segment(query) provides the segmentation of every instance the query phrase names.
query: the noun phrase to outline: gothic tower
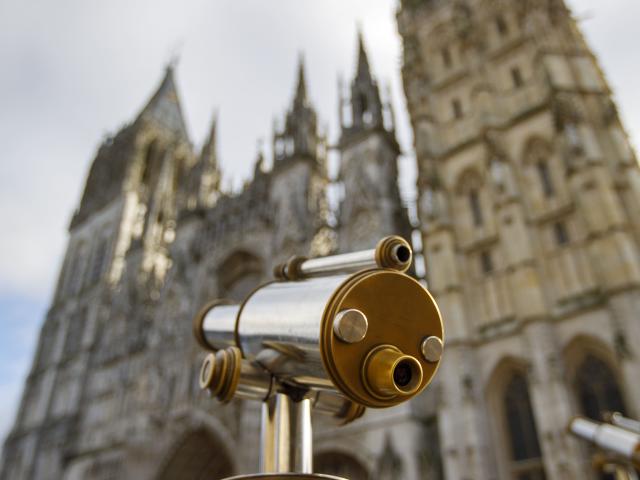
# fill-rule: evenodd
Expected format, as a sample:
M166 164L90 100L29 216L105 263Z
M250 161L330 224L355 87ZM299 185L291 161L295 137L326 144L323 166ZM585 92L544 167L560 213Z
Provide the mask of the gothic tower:
M98 391L105 386L94 379L103 364L117 362L134 354L143 341L148 320L144 312L145 292L151 297L159 295L158 288L169 267L168 246L174 237L180 188L175 181L178 173L198 164L199 159L192 153L175 85L173 70L170 66L160 86L135 120L101 145L91 167L79 207L74 214L69 229L69 241L52 303L41 331L38 349L24 391L20 410L5 448L6 463L1 478L62 478L66 460L70 458L78 445L89 450L100 435L88 437L78 434L90 430L100 431L111 418L104 417L105 406L118 392ZM112 308L105 317L105 303Z
M339 180L344 185L345 196L340 206L339 221L339 250L344 252L373 247L378 240L386 235L399 234L409 239L411 230L406 211L402 204L398 186L398 158L400 151L396 138L393 112L390 102L383 104L377 82L372 75L362 35L358 34L358 53L356 74L351 83L350 100L345 100L340 92L339 108L341 131L339 146L341 157Z
M382 102L378 85L371 72L362 37L359 35L356 73L351 85L350 101L340 98L339 107L341 123L341 135L339 140L340 160L339 181L344 188L344 195L337 213L338 223L336 230L339 252L349 252L373 247L385 235L399 234L409 239L411 231L406 211L402 203L398 186L398 158L400 151L395 135L392 109L389 102ZM338 429L326 423L316 423L316 447L319 453L317 471L355 480L370 478L380 480L416 480L423 477L416 447L422 440L423 430L413 405L405 404L389 410L369 409L361 420ZM346 460L347 454L356 456L357 462Z
M404 0L397 17L404 44L403 76L418 162L419 209L429 286L436 297L446 323L447 339L446 359L439 374L442 395L438 418L445 474L448 479L592 478L587 453L564 432L571 415L582 414L597 418L606 410L622 410L631 415L639 415L640 324L636 312L640 311L640 219L637 208L640 195L638 164L620 121L604 75L563 1L457 0Z
M281 256L286 253L293 256L296 247L304 243L313 246L314 253L328 253L328 246L323 231L326 226L328 212L325 193L327 184L326 161L326 140L319 130L316 112L308 97L303 58L300 56L295 94L292 104L286 115L281 128L275 128L273 139L273 166L271 192L273 202L277 216L274 227L277 233L273 247Z

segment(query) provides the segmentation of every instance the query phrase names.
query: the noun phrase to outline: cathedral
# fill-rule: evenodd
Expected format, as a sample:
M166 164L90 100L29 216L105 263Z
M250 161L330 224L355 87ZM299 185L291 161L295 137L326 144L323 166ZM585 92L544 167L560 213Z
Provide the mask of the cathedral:
M187 135L172 66L137 117L99 147L89 171L81 201L70 222L67 251L12 430L4 443L0 480L205 480L249 473L256 470L260 409L255 403L238 401L222 406L199 390L197 376L203 354L192 338L191 319L204 302L220 297L240 300L259 283L270 279L274 265L297 253L312 256L370 248L383 236L395 233L416 241L429 288L442 311L447 339L442 365L432 385L411 403L386 411L368 411L363 418L341 429L320 416L315 422L315 471L358 480L555 480L600 478L591 468L590 450L565 432L569 419L577 414L597 419L607 410L640 417L640 167L617 112L606 78L563 0L401 0L396 15L403 44L402 74L417 163L417 221L411 222L398 190L398 147L391 104L381 94L361 37L348 96L339 95L340 136L332 141L341 157L337 180L328 179L326 160L329 142L319 131L317 114L307 92L304 65L300 63L292 102L274 133L271 162L258 155L252 177L237 194L223 190L216 148L216 120L199 152ZM333 180L344 188L337 209L330 210L326 191Z

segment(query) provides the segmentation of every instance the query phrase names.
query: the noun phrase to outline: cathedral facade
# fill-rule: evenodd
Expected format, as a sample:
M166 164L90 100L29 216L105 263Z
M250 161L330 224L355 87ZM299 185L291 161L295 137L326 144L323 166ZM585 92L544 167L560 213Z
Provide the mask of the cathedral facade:
M336 212L328 211L327 139L319 133L318 118L308 96L303 64L299 68L293 101L274 134L270 169L259 154L251 180L237 193L224 192L216 154L216 122L198 153L187 136L172 67L137 118L100 146L90 170L81 202L70 223L68 248L17 415L3 451L1 480L215 479L256 470L259 406L247 401L221 406L199 391L196 377L203 354L192 339L191 318L202 305L217 296L240 300L259 283L270 279L273 266L294 254L317 255L371 248L383 235L420 233L428 284L442 311L447 336L444 360L432 387L408 405L387 411L370 411L356 423L340 428L321 418L315 420L315 470L356 480L596 479L589 467L589 451L565 433L566 423L576 413L598 418L606 409L640 415L640 320L640 167L622 126L603 73L562 0L402 0L397 17L404 48L403 77L418 165L418 225L411 225L398 190L398 148L391 105L382 99L361 38L348 98L340 98L339 176L344 192Z
M640 169L617 113L605 77L563 0L405 0L397 18L404 45L403 80L414 133L419 175L419 210L429 286L442 311L447 333L446 358L437 377L440 388L437 414L442 460L447 479L592 479L587 453L564 430L571 416L580 414L599 419L604 410L621 410L632 416L640 415L640 353L638 349L640 300Z

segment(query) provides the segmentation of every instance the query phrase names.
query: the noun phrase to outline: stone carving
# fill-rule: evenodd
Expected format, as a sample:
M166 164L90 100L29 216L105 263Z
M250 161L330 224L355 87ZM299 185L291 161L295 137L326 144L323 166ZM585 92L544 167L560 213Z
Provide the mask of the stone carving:
M375 476L375 480L399 480L403 479L403 473L404 467L402 459L398 454L395 449L390 435L388 433L385 437L383 450L378 458L377 465L377 475Z

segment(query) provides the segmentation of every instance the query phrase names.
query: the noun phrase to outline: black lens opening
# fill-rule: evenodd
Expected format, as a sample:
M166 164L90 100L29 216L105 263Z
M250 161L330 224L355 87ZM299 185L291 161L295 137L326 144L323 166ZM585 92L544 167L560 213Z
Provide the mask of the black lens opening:
M406 387L411 383L413 375L413 367L410 362L405 360L400 362L395 368L393 374L393 378L396 385L401 388Z
M399 261L403 263L405 263L409 261L411 257L411 252L409 248L405 246L399 246L396 250L396 256Z

